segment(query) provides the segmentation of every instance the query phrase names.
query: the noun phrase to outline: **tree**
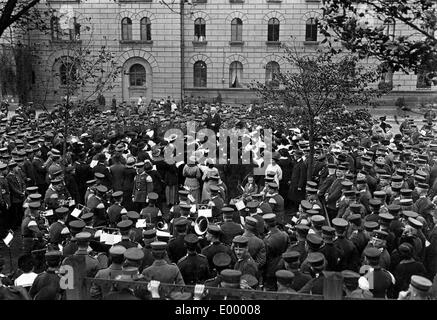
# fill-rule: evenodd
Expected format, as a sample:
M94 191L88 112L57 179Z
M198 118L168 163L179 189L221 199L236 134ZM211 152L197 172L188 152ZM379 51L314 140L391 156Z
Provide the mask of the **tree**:
M341 139L352 133L359 134L357 128L362 125L361 121L368 121L370 117L365 116L362 111L352 113L346 110L345 105L358 106L370 106L382 92L377 88L370 87L377 78L377 72L358 64L358 57L350 55L339 55L326 48L322 48L309 55L299 53L295 48L284 46L285 50L284 58L288 65L288 70L275 73L274 77L276 81L273 87L270 82L266 84L258 82L252 84L252 89L256 91L266 103L275 101L276 105L283 104L281 112L269 106L263 112L279 113L280 117L276 120L275 127L285 121L287 126L293 125L308 129L308 134L310 153L308 168L308 177L310 180L312 173L315 141L326 135L331 137L335 134Z
M360 58L374 57L393 71L414 72L427 71L429 79L436 75L437 69L437 21L436 2L431 0L323 0L323 16L318 27L330 43L340 41L344 48L358 54ZM403 33L395 32L394 28L405 29Z

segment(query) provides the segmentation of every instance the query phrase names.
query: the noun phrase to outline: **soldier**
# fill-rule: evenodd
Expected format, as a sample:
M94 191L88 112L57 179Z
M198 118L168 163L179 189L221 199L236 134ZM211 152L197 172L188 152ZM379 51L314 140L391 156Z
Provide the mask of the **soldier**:
M140 213L142 219L146 219L146 223L148 224L150 228L152 228L156 226L157 222L162 220L162 213L160 209L156 206L156 202L158 199L158 194L154 192L150 192L149 194L148 192L147 198L149 203L147 207L143 208Z
M257 221L254 217L247 216L245 219L245 230L243 234L248 240L248 249L249 253L254 260L258 265L259 270L262 270L266 262L266 249L264 241L255 235L257 226Z
M126 248L126 249L133 248L137 248L138 244L130 240L130 232L133 225L133 221L126 219L128 220L124 220L120 221L117 225L117 228L119 228L122 238L121 242L120 242L114 245L120 245Z
M39 210L41 205L38 201L29 203L29 208L30 212L23 220L21 226L21 232L23 239L23 252L26 254L30 254L32 250L36 250L41 249L44 245L43 240L44 232L44 228L45 228L43 219L41 219Z
M124 267L134 267L138 269L141 265L143 261L144 257L144 253L141 249L136 247L131 247L133 248L129 248L124 252L124 256L125 260Z
M177 235L170 239L167 250L169 258L171 262L176 263L184 256L186 255L187 251L185 244L185 237L187 233L187 218L181 217L176 219L174 225L177 232Z
M294 276L293 272L286 270L277 270L275 274L277 281L277 288L278 286L277 292L284 293L294 293L296 292L292 287Z
M322 253L318 252L312 252L308 254L307 260L310 266L310 270L312 278L297 292L307 294L315 294L322 295L324 286L324 274L323 272L325 268L326 261Z
M218 252L213 258L213 263L214 269L210 270L212 275L213 274L216 276L206 281L205 282L205 286L208 287L219 287L221 280L220 274L222 270L229 269L232 261L230 256L227 254L223 252Z
M219 187L215 185L211 185L213 186L210 186L211 196L208 202L208 204L212 207L212 211L213 221L217 223L220 219L220 214L222 213L221 211L224 206L224 200L219 193Z
M9 171L6 177L10 193L11 202L10 213L11 220L10 225L15 228L19 225L23 217L23 211L22 204L24 200L25 194L25 184L21 177L18 173L17 169L17 164L15 161L11 161L8 166L9 166Z
M347 221L341 218L335 218L332 222L333 226L334 226L337 238L333 244L340 248L343 254L339 263L340 270L347 270L358 271L360 263L360 257L357 249L352 241L346 238L346 234L348 225Z
M220 227L222 231L222 242L226 245L231 245L233 240L235 236L240 235L242 235L244 231L241 225L237 223L233 222L233 218L234 210L230 207L224 207L222 208L223 218L224 222L220 224Z
M74 255L77 256L85 256L85 271L87 277L94 277L98 271L101 268L98 260L88 254L88 248L91 237L91 234L88 232L81 232L75 235L76 241L78 248ZM64 262L65 264L65 259Z
M140 216L137 212L133 211L128 211L126 215L129 220L131 220L133 224L129 236L132 241L141 245L143 238L143 229L141 228L137 228L136 226L137 222L140 217Z
M369 247L364 250L364 254L366 258L367 264L373 269L369 269L367 273L364 276L369 283L369 289L372 293L375 298L386 298L387 291L392 287L395 282L394 277L386 270L379 265L381 251L374 247Z
M362 219L360 214L351 214L348 219L350 228L349 229L349 238L354 244L357 249L360 256L367 245L368 241L369 240L364 232L364 228Z
M5 234L6 230L11 226L10 215L9 210L11 206L11 201L9 187L6 177L8 174L8 166L5 164L0 162L0 213L1 211L0 218L0 231L2 235Z
M398 300L431 300L430 290L433 284L430 280L424 277L417 275L413 275L411 278L410 285L407 291L403 291L399 293Z
M144 162L140 162L135 164L136 170L137 170L137 174L134 179L134 186L132 194L132 200L134 204L135 211L140 212L145 207L146 203L147 195L153 191L153 182L152 177L147 174L144 170Z
M241 287L241 279L242 273L238 270L226 269L220 272L220 280L221 280L219 288L220 287L225 288L229 288L240 289ZM240 297L236 295L227 295L224 299L227 300L241 300L241 297ZM219 299L223 299L223 297L223 296Z
M66 194L62 192L62 181L61 179L56 177L51 182L45 194L44 201L44 202L49 210L50 209L54 210L60 206L62 206L67 199L69 198L69 194L68 193Z
M127 250L122 246L112 246L109 250L110 260L111 258L111 264L108 268L99 270L94 278L98 279L108 279L113 280L122 273L122 268L124 261L124 254ZM111 288L110 284L102 285L93 283L90 289L90 296L92 299L101 300L103 296L106 296L109 292Z
M287 248L289 243L289 239L287 233L278 229L276 225L276 215L272 213L263 215L263 218L265 222L268 232L264 240L266 247L266 264L264 272L264 285L266 289L272 291L276 290L276 286L275 273L278 263L281 258L282 254Z
M241 271L243 275L248 273L258 279L258 266L257 264L250 255L248 251L248 238L241 236L236 236L232 242L232 248L238 261L234 264L234 269Z
M56 245L61 244L61 234L62 230L66 227L66 222L67 216L69 212L68 208L64 207L60 207L55 210L55 214L57 219L57 221L51 224L49 228L49 242Z
M83 232L88 232L91 234L91 238L94 238L96 231L93 227L94 221L94 213L90 212L85 212L87 213L82 214L81 219L85 222L86 226L84 227Z
M181 273L185 283L189 285L202 284L209 278L210 274L207 258L203 255L197 253L196 250L198 248L198 244L199 240L197 236L193 234L189 234L184 237L185 244L187 249L187 255L183 257L178 261L177 265Z
M84 196L84 204L86 205L91 195L95 194L95 188L97 187L96 180L97 179L94 179L86 181L86 185L87 187Z
M342 195L343 183L345 179L345 172L347 168L342 165L338 165L336 172L336 180L332 184L327 191L326 200L326 206L330 221L337 216L338 210L337 206L337 202Z
M93 171L94 174L99 173L103 175L102 181L101 183L108 188L108 190L112 188L111 180L112 180L111 174L109 170L106 166L105 164L106 160L106 158L105 154L101 153L97 155L97 162L98 162L96 166L94 166Z
M70 239L63 248L63 256L66 257L73 255L78 249L78 247L75 236L83 230L86 224L81 220L74 220L69 223L69 229L71 234L71 238Z
M102 185L98 185L95 189L96 194L91 194L88 199L86 203L86 207L92 210L96 209L99 204L101 204L106 205L105 196L108 191L108 189L106 186Z
M273 213L277 215L277 223L281 225L285 224L284 223L284 200L282 196L278 193L279 187L277 183L275 182L272 182L268 183L268 191L266 194L267 201L272 208Z
M342 253L341 249L334 245L335 229L331 227L327 226L322 226L322 237L325 245L319 250L325 257L327 263L326 266L326 271L341 271L339 264L342 257Z
M235 261L235 257L231 249L227 246L220 242L220 238L222 233L220 227L214 224L210 224L207 229L206 238L210 243L210 244L202 249L201 254L207 257L210 269L214 268L213 262L213 258L217 253L222 252L227 254L232 258L231 266L233 267Z
M123 192L121 191L117 191L113 193L112 192L112 196L114 201L112 205L108 208L107 213L109 219L110 227L115 227L117 223L121 221L121 218L122 214L127 213L126 209L122 206L123 198Z
M38 190L40 194L45 194L47 187L46 179L47 171L45 167L44 166L44 162L42 158L41 157L41 149L37 148L34 155L32 162L33 168L35 175L35 183L38 187Z
M259 209L259 201L254 200L247 203L246 207L249 211L249 215L253 218L257 220L256 233L262 240L265 234L265 227L263 217L257 212L262 210Z
M303 262L305 259L307 254L306 249L306 239L310 229L307 225L301 224L297 224L295 228L296 232L295 232L297 240L296 242L290 244L290 245L287 249L287 251L296 251L300 253L300 262Z
M296 251L287 251L282 254L282 261L278 264L278 268L283 269L290 271L294 274L294 279L291 287L293 290L298 291L310 280L311 280L311 276L307 273L303 273L300 269L300 253Z
M35 300L39 300L39 298L42 294L45 288L50 288L50 300L60 300L63 293L63 291L60 287L60 277L58 272L62 256L61 252L55 250L53 251L47 251L45 254L45 258L47 269L36 277L29 291L30 297Z

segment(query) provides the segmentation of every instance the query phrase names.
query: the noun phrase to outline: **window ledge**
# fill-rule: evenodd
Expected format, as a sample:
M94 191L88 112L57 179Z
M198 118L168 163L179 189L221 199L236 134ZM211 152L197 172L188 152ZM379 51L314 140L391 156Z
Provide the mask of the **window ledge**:
M209 42L205 41L192 41L192 44L195 46L203 46L207 44Z
M136 2L147 3L151 3L154 1L150 0L119 0L119 3L127 3Z
M283 1L281 0L267 0L267 2L276 3L280 3Z
M232 46L242 46L244 45L244 41L231 41L228 43Z
M120 40L119 43L122 44L153 44L153 40Z
M147 86L129 86L128 89L131 90L143 90L147 89Z
M305 0L307 2L309 2L318 3L322 1L318 0Z
M57 39L54 39L50 40L50 43L55 44L82 44L82 40L77 40Z
M246 1L244 0L230 0L230 3L243 3Z
M192 0L193 4L202 4L207 3L207 0L193 0L193 2Z
M304 41L304 45L319 45L319 41Z
M269 46L280 46L281 44L281 42L279 41L266 41L266 45Z

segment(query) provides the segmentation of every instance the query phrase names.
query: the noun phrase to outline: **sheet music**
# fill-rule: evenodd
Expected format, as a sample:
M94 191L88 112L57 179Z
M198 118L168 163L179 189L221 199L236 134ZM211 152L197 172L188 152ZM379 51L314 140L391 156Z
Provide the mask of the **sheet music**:
M80 215L82 211L76 208L71 212L71 216L74 216L72 217L78 218Z
M241 201L238 201L235 205L238 211L240 211L244 209L245 207L244 201L243 200L239 200Z
M204 216L204 217L208 218L212 217L212 209L200 209L199 208L198 213L199 218L200 216Z
M5 245L9 247L9 245L13 238L13 235L10 231L5 238L3 240L5 244Z

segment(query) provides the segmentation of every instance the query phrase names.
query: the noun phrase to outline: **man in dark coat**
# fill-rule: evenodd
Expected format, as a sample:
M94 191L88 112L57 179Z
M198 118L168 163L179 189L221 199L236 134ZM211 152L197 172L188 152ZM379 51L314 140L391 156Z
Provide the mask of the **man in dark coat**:
M119 153L112 158L113 162L113 164L111 165L109 170L111 174L112 182L112 189L115 191L122 191L123 187L124 176L125 166L121 161L124 159Z
M111 174L109 170L106 166L105 164L106 160L105 154L101 153L97 155L97 161L98 161L97 165L93 168L93 173L100 173L104 175L104 180L103 178L102 184L104 184L110 191L112 188L112 182Z
M300 150L296 150L294 155L295 161L292 172L291 176L290 187L288 193L288 198L291 203L291 208L292 212L297 212L301 200L305 199L305 190L307 174L307 166L303 158L303 152Z
M75 177L79 192L80 196L80 200L79 203L84 204L85 195L87 188L86 181L92 180L94 178L93 171L89 165L85 161L85 153L83 152L79 154L79 159L74 163L75 169Z
M214 224L209 224L206 237L210 244L201 250L201 254L207 257L210 269L211 270L214 268L213 259L217 253L222 252L228 254L231 258L231 262L230 267L233 267L236 261L235 255L229 247L220 242L220 237L222 233L220 227Z
M224 222L220 224L220 228L221 228L223 234L222 238L222 242L226 245L231 245L233 240L235 236L240 235L242 235L244 231L241 225L237 223L233 222L233 217L234 211L235 210L230 207L224 207L222 208L223 218Z
M185 240L184 239L187 233L187 227L188 227L186 218L182 217L175 219L174 226L177 232L177 236L169 240L167 248L168 255L171 262L176 263L184 256L186 255L187 251L185 244Z
M198 246L199 238L194 234L189 234L184 237L185 246L186 244L187 254L178 261L177 265L181 273L184 280L185 284L190 285L203 284L207 279L208 281L210 275L208 262L207 258L203 255L196 252Z
M216 107L212 106L210 110L211 111L207 118L205 122L206 127L211 130L215 132L215 133L219 132L221 124L221 119L217 111Z

